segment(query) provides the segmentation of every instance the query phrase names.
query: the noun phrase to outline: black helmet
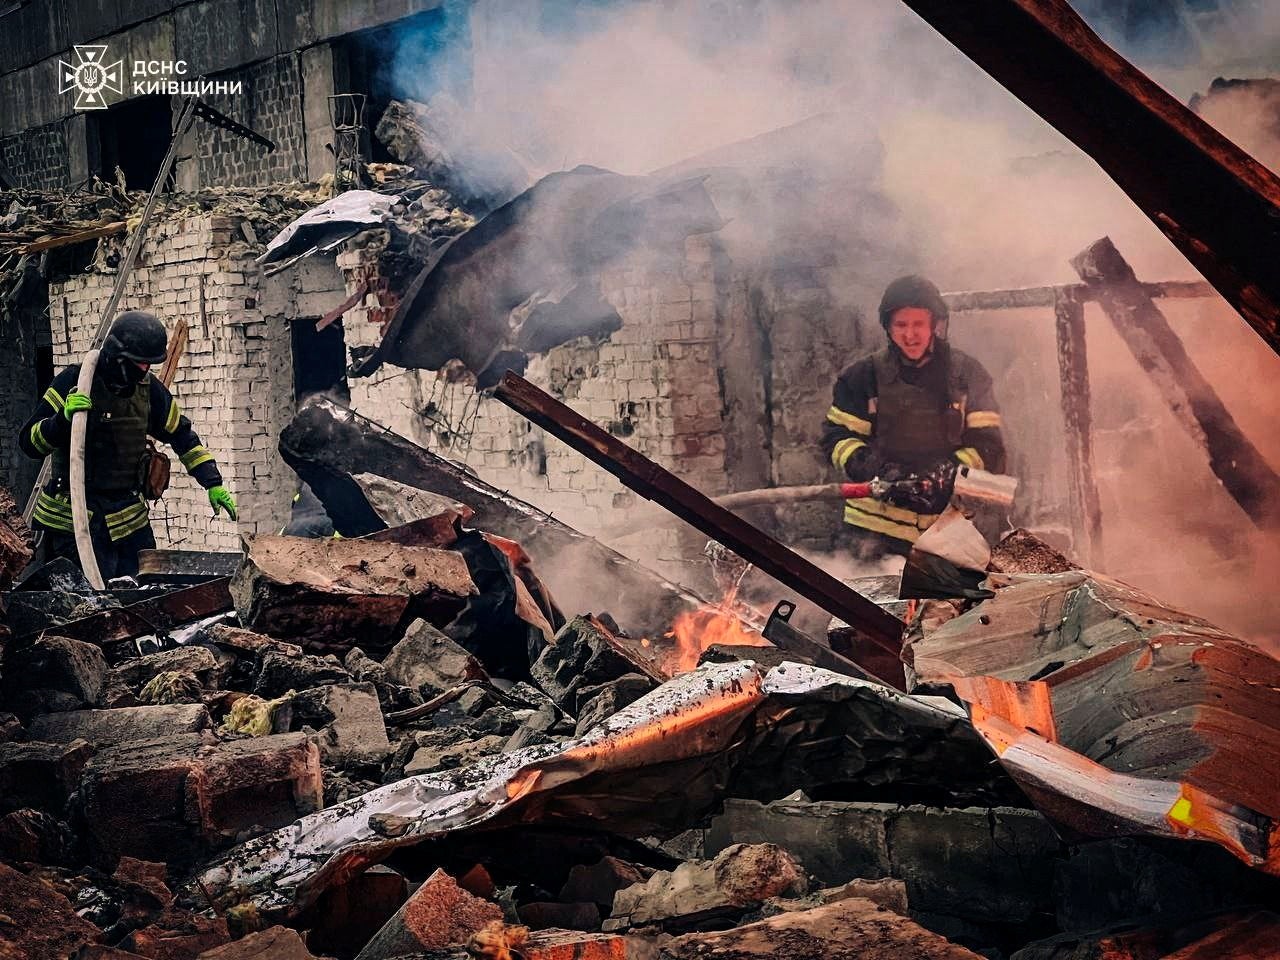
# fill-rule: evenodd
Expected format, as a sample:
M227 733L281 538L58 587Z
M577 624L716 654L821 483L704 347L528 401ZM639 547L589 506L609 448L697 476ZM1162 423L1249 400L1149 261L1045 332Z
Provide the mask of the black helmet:
M103 352L109 357L123 357L138 363L157 364L164 362L167 352L167 333L162 323L152 314L141 311L126 311L116 318L103 345Z
M888 331L894 312L905 307L916 307L928 309L932 315L935 329L944 329L949 316L949 309L938 288L930 280L918 275L909 275L893 280L886 289L879 307L880 324Z

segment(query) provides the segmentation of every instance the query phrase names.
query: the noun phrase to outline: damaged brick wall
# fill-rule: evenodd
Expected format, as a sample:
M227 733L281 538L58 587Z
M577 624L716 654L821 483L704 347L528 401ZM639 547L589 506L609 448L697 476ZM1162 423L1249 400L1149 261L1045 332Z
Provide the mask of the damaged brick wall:
M124 292L122 307L153 310L172 332L180 317L189 322L189 342L173 387L174 396L219 464L226 484L239 499L240 522L212 521L206 495L175 460L172 487L152 512L153 526L161 546L214 550L239 549L239 534L276 532L286 521L295 480L276 450L276 437L293 412L292 367L288 322L296 313L297 284L284 276L263 280L235 217L209 214L155 224ZM102 250L91 272L50 286L51 304L67 300L71 337L70 352L61 340L54 344L56 368L78 361L88 346L115 281L115 270L105 270Z
M70 179L70 161L64 120L60 120L0 139L0 164L13 178L19 187L31 189L50 189L66 185Z
M190 143L195 150L200 185L267 185L306 177L305 126L302 113L303 97L301 69L298 54L291 53L219 76L215 79L243 83L240 94L209 94L205 99L214 107L274 142L277 149L270 151L234 133L202 123Z

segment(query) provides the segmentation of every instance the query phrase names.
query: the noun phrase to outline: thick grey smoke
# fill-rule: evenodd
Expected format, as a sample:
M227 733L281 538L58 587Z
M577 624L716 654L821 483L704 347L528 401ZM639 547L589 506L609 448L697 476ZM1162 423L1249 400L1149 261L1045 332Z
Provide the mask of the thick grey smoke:
M885 240L859 249L858 275L886 280L909 269L925 269L945 290L988 289L1076 281L1067 260L1091 242L1110 235L1144 280L1197 278L1191 266L1094 163L901 5L884 0L726 1L664 0L608 5L528 0L494 0L469 7L466 49L432 47L433 68L404 66L426 62L421 39L405 38L395 79L403 95L428 101L456 56L468 59L463 107L469 149L479 142L519 157L533 176L587 162L631 175L660 170L819 115L784 161L805 170L839 171L891 200L891 215L871 231ZM1276 547L1260 538L1221 489L1103 317L1091 310L1088 323L1110 572L1162 592L1170 601L1255 635L1280 609L1257 590L1270 574L1251 559ZM1244 429L1280 468L1280 445L1271 426L1280 412L1280 361L1229 308L1217 301L1170 307L1171 320ZM1175 94L1185 99L1226 70L1258 76L1280 63L1280 7L1259 2L1248 15L1209 23L1173 56L1169 21L1102 26ZM1034 412L1029 429L1059 429L1051 314L1043 313L958 318L952 337L1003 375L1006 394ZM1254 93L1241 93L1205 108L1205 115L1268 164L1280 157L1280 138ZM737 225L739 242L768 224L804 230L776 205ZM827 215L859 224L874 216L859 197L832 195ZM1031 485L1065 466L1056 461L1026 464Z

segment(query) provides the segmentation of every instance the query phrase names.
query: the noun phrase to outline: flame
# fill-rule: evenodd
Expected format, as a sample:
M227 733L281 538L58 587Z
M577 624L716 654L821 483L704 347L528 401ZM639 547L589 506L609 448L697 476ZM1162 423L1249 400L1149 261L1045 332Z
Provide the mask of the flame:
M772 646L760 633L744 624L738 612L736 589L731 591L717 604L703 606L696 610L681 612L675 619L666 637L674 641L674 645L668 654L664 667L671 676L695 669L702 652L714 644L731 645Z

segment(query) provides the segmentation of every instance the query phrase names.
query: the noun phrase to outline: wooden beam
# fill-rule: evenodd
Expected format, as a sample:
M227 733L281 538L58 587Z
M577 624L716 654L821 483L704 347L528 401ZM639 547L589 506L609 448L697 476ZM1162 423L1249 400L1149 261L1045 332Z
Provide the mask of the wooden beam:
M653 461L628 446L526 380L508 371L494 391L497 398L618 478L626 487L667 509L786 586L863 633L873 644L897 658L901 649L903 625L900 620L754 526L718 504ZM905 676L879 677L899 689L905 689Z
M1083 559L1096 568L1102 569L1102 532L1100 502L1093 466L1093 436L1083 303L1063 287L1055 303L1056 329L1062 407L1069 467L1073 526L1083 541Z
M1063 0L986 0L980 3L959 3L954 0L902 0L909 7L1026 104L1092 157L1276 352L1280 348L1280 179L1107 46Z
M99 225L72 233L55 236L48 236L32 242L21 248L27 254L61 247L122 232L127 228L124 221L110 223Z
M1183 343L1154 302L1146 294L1131 268L1109 238L1102 238L1072 259L1071 264L1086 283L1138 362L1169 405L1175 417L1206 453L1211 469L1253 522L1264 529L1280 528L1280 479L1255 446L1247 439L1215 391L1186 352Z
M1092 298L1087 284L1077 283L1001 290L944 293L943 297L952 313L1009 309L1054 308L1059 297L1066 296L1082 303ZM1193 299L1217 296L1213 286L1202 281L1167 281L1142 284L1150 298Z

